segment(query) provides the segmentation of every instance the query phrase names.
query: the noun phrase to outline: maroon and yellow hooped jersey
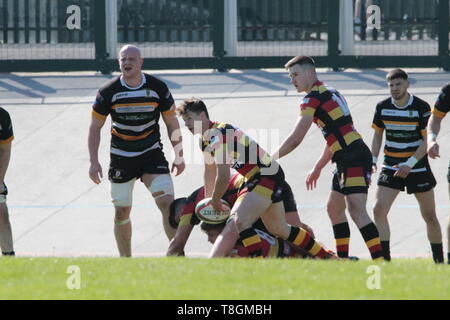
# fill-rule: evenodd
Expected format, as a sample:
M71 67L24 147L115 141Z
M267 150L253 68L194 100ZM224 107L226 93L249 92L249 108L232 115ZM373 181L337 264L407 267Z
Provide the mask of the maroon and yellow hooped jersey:
M314 117L313 121L321 130L329 147L334 154L347 148L353 142L361 139L361 136L354 127L352 118L345 98L335 89L317 80L314 84L311 92L306 95L300 106L300 111L301 115L310 115Z

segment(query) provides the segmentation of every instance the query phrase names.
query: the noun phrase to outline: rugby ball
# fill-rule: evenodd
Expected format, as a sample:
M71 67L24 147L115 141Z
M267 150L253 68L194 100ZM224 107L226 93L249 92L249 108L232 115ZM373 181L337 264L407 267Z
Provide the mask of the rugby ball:
M211 202L211 198L205 198L199 202L196 206L195 213L200 220L206 223L213 224L218 224L226 221L230 215L230 206L225 200L221 199L222 204L223 204L229 209L227 210L218 212L212 207Z

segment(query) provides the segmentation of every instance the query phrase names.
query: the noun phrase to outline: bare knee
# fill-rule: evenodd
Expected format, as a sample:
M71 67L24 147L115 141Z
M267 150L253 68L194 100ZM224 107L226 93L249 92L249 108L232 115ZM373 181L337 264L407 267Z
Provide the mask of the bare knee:
M423 218L426 224L437 224L439 223L437 218L436 213L434 210L430 210L432 211L427 211L423 213Z
M379 220L384 219L387 217L389 209L380 202L378 201L374 204L373 211L375 220Z
M173 196L166 196L162 197L155 201L159 209L164 213L169 211L170 206L174 199Z
M250 223L239 217L236 217L235 219L236 229L237 229L239 233L251 227L251 223Z
M131 207L115 207L115 218L117 221L121 221L129 218L130 217Z

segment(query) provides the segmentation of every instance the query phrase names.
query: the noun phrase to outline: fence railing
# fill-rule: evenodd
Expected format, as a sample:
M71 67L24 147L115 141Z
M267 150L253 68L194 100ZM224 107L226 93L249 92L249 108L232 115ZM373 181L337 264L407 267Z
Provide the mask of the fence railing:
M210 68L214 69L280 67L291 56L302 53L314 56L319 66L336 69L348 67L388 67L392 66L415 67L435 67L450 68L449 49L449 0L361 0L360 22L355 18L354 55L345 56L340 53L339 24L339 1L356 1L352 0L117 0L117 43L137 43L147 49L145 56L146 67L157 69L184 68ZM105 73L116 69L115 52L108 52L105 45L106 33L106 2L111 0L0 0L0 72L29 71L99 70ZM237 11L237 52L231 57L224 49L224 4L229 1L236 1ZM381 26L380 30L367 28L366 6L372 4L381 7ZM81 28L71 29L67 27L68 7L74 5L80 8Z

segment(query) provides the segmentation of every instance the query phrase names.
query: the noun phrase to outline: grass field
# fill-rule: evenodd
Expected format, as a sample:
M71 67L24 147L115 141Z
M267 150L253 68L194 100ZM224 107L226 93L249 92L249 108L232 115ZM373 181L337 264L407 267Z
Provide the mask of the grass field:
M397 260L390 263L374 263L370 261L361 261L357 262L267 259L263 260L251 259L224 259L144 258L123 259L113 258L0 258L0 299L180 299L268 299L450 299L450 265L435 265L431 259ZM380 289L369 289L367 283L377 287L379 278ZM73 287L80 283L80 289L68 289L67 283ZM368 268L374 265L379 268L379 273Z

